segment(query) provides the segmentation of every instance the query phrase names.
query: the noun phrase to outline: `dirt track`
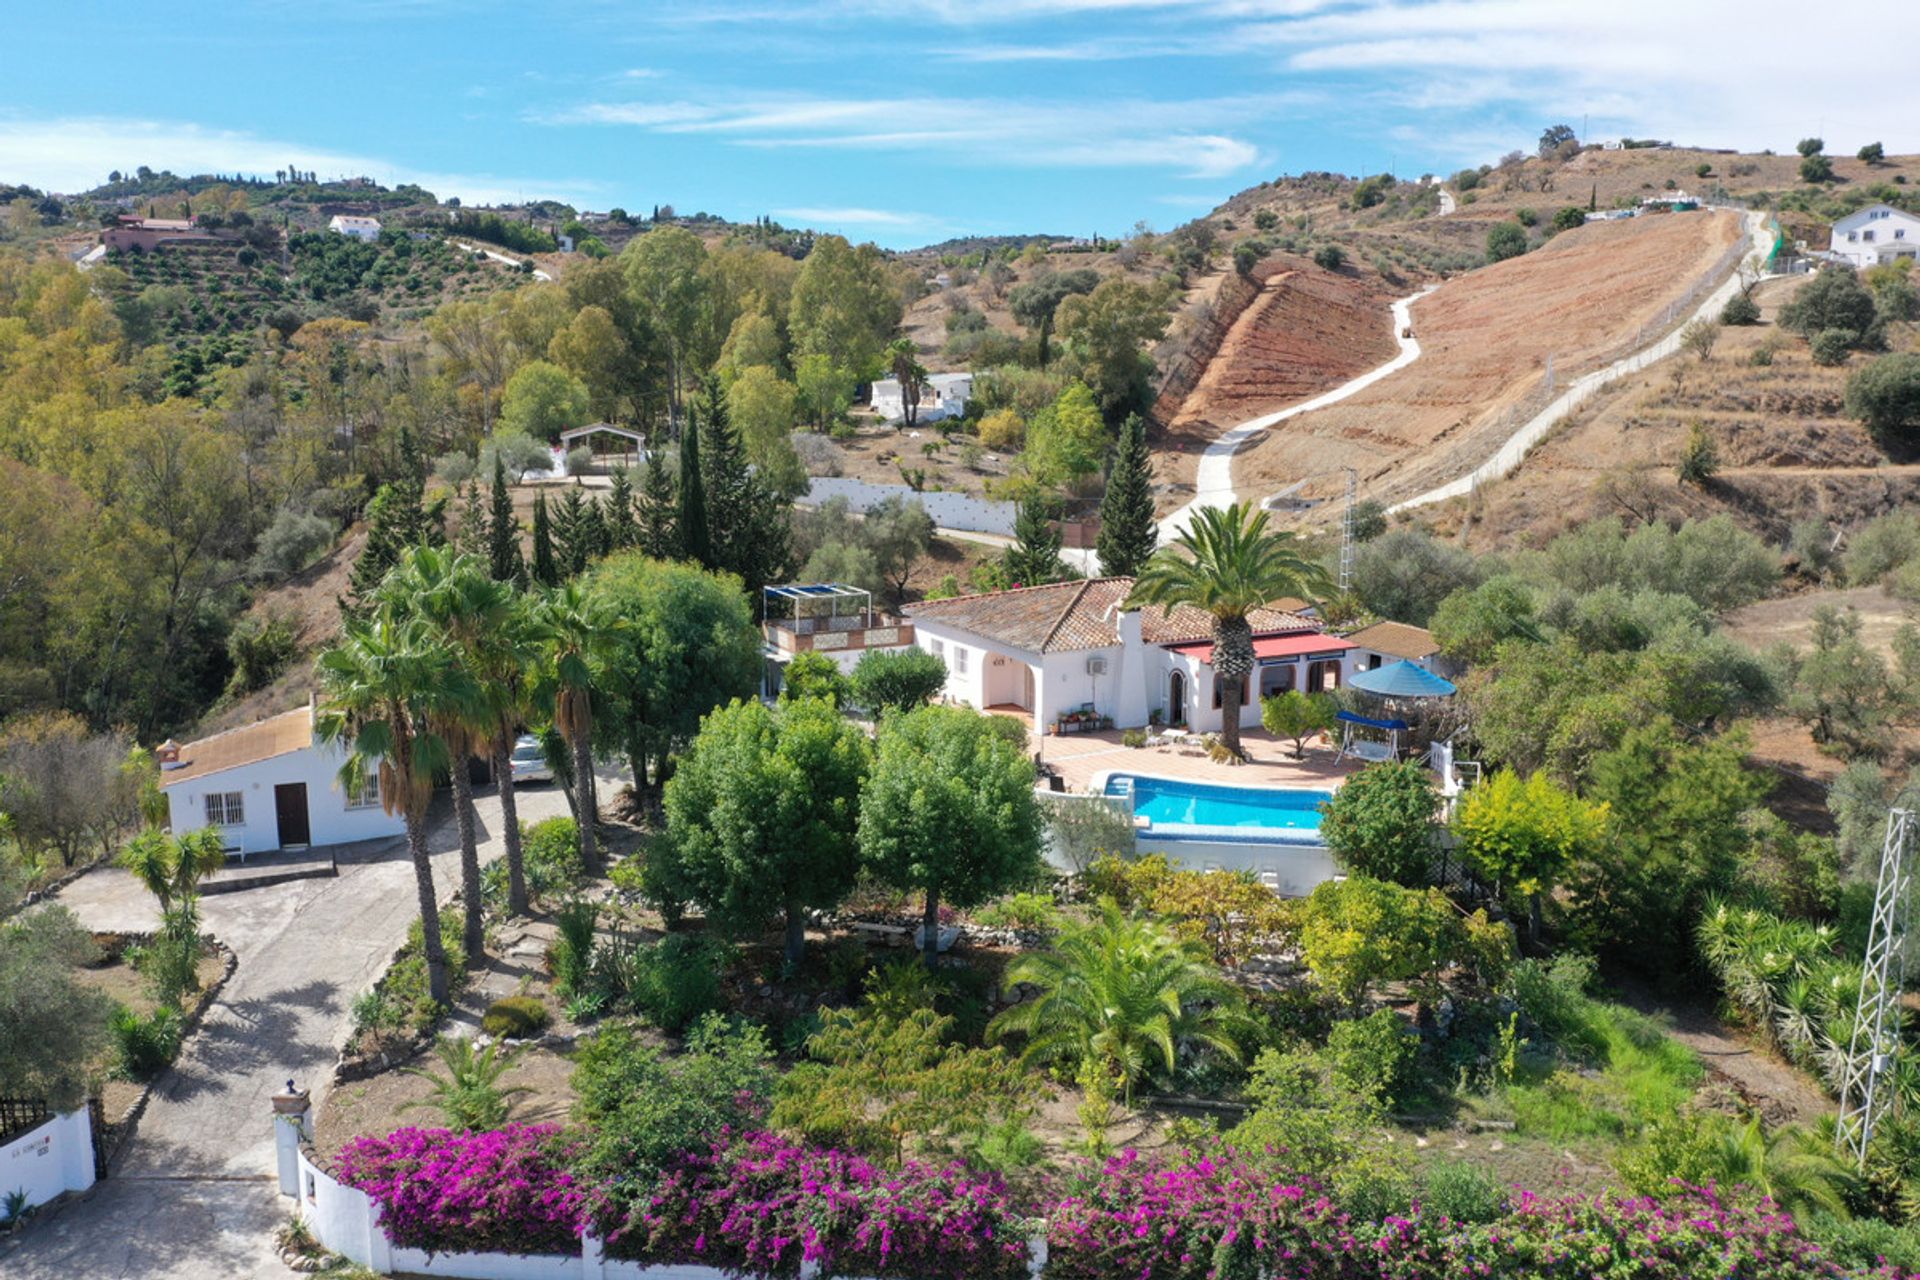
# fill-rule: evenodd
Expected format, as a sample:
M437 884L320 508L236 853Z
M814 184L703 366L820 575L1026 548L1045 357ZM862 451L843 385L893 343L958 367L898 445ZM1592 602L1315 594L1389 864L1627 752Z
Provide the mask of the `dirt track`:
M1508 409L1537 384L1550 358L1560 383L1616 357L1644 326L1654 321L1743 234L1738 216L1727 213L1698 213L1598 224L1563 234L1538 251L1452 280L1414 308L1413 321L1425 353L1418 362L1344 403L1287 422L1243 451L1236 463L1236 485L1246 493L1268 493L1305 478L1309 495L1325 495L1338 487L1340 468L1355 466L1370 489L1410 492L1450 479L1494 449Z

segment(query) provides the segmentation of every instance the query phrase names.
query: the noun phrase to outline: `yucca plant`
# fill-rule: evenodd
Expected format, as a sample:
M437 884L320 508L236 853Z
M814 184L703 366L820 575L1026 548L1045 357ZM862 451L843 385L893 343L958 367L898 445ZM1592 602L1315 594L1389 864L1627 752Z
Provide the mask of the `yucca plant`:
M502 1051L501 1042L494 1042L477 1051L471 1038L447 1036L440 1039L434 1051L447 1072L444 1076L425 1068L407 1067L404 1072L430 1081L434 1085L428 1097L404 1105L401 1111L424 1106L439 1111L450 1127L468 1131L492 1129L504 1124L511 1110L511 1098L531 1091L523 1086L501 1088L498 1081L517 1062L519 1050Z

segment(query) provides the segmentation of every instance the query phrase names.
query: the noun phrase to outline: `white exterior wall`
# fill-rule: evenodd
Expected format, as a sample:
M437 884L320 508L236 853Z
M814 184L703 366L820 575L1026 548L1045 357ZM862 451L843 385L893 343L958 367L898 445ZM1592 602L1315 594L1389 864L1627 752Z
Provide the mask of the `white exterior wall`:
M933 422L963 414L971 395L972 374L936 374L929 377L923 389L916 415L917 422ZM874 411L885 420L892 422L904 421L905 407L901 386L897 378L885 378L873 382L869 400Z
M1320 884L1333 879L1339 871L1327 847L1273 843L1217 843L1199 840L1156 838L1150 830L1137 833L1135 846L1140 854L1158 853L1182 868L1197 871L1221 870L1250 871L1268 888L1288 898L1305 896Z
M1830 255L1859 269L1870 267L1898 255L1913 256L1920 255L1920 218L1883 204L1859 210L1836 221L1832 226Z
M350 218L344 215L335 215L329 222L329 230L360 240L368 242L376 241L379 237L381 228L377 220L366 218Z
M176 834L206 826L206 794L241 792L244 823L223 828L229 845L248 854L266 852L281 848L275 800L276 784L306 783L311 846L322 846L395 836L405 832L403 818L386 814L378 804L349 810L336 776L344 760L344 751L330 745L318 744L298 751L166 786L172 828Z
M0 1148L0 1195L24 1189L29 1207L38 1207L69 1191L84 1191L96 1181L89 1115L85 1107L57 1115Z

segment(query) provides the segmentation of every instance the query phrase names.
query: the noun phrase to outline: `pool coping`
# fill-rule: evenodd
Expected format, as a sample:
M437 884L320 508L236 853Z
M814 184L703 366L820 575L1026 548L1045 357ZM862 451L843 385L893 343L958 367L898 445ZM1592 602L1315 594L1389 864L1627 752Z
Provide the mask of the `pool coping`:
M1214 843L1261 845L1284 845L1318 848L1327 848L1317 826L1311 829L1291 828L1229 827L1174 823L1152 824L1136 826L1136 838L1203 841ZM1102 798L1114 799L1107 792L1108 783L1115 775L1168 783L1250 791L1299 792L1308 788L1250 785L1241 788L1229 783L1201 782L1127 769L1114 768L1098 771L1092 777L1093 794Z

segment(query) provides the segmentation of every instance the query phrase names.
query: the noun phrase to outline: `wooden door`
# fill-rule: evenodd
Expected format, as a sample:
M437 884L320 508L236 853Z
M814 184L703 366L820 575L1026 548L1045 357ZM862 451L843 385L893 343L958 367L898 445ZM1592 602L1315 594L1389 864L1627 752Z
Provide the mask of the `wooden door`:
M274 791L278 831L278 843L280 848L305 847L311 843L310 822L307 801L307 787L305 783L277 784Z

